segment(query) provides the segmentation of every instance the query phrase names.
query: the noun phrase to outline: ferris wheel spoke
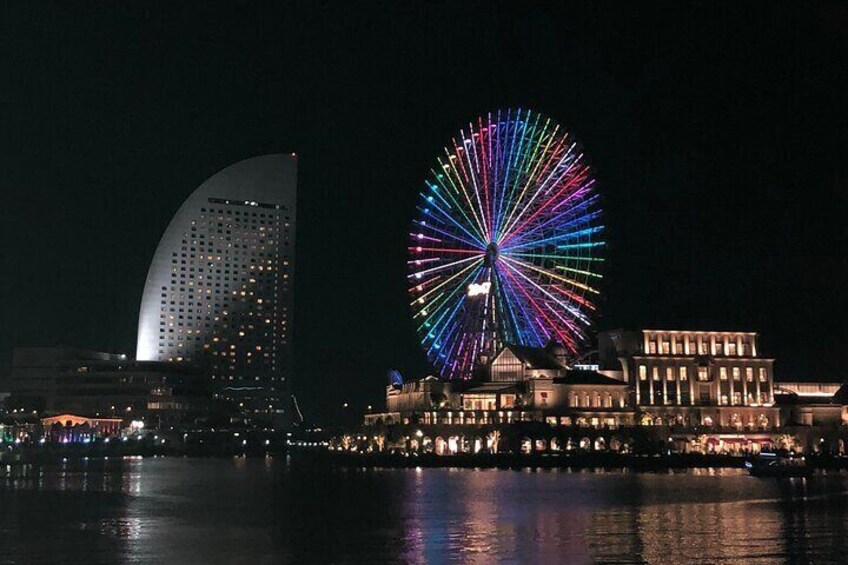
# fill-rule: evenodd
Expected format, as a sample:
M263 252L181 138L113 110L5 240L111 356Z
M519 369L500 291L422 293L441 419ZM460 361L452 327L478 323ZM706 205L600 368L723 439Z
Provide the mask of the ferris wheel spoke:
M528 179L511 208L507 218L499 230L499 240L503 240L504 236L510 231L510 227L514 220L516 212L522 212L529 208L538 196L547 190L552 179L558 179L570 169L571 163L568 163L568 167L556 177L555 176L561 169L567 158L571 157L570 150L562 149L566 142L566 138L562 138L555 150L552 158L558 161L552 165L548 164L543 170L538 173L538 177L545 177L541 182L536 182L537 174L533 174L531 179ZM527 201L524 200L528 192L532 192L532 197Z
M438 214L431 214L429 208L423 208L424 213L428 216L428 220L417 220L414 225L419 233L426 232L432 232L451 239L473 248L484 248L485 246L478 238L463 226L452 222L453 226L444 221ZM459 228L462 233L458 233L453 227ZM414 237L418 234L409 234ZM463 234L469 238L463 237Z
M522 153L528 122L526 118L522 121L520 108L517 112L516 119L513 123L512 134L510 140L510 148L506 171L504 178L504 190L505 198L502 199L502 207L498 215L501 221L504 211L509 210L511 202L513 196L518 189L521 179L520 171L518 163Z
M487 219L490 235L494 236L493 216L491 206L490 198L491 198L488 173L489 171L486 139L488 139L488 128L483 128L482 117L478 117L478 124L477 132L473 132L473 126L469 122L469 129L471 132L472 146L474 150L475 162L476 169L480 174L480 180L483 193L484 210L487 212ZM475 141L475 137L479 138L479 143Z
M503 299L515 328L515 336L521 339L521 343L534 343L538 345L544 344L545 338L541 337L538 333L535 326L528 322L533 319L532 311L529 304L523 304L520 299L521 295L517 287L510 283L509 273L504 273L501 280L505 290ZM532 333L535 339L528 339L527 333ZM519 317L527 323L519 324Z
M416 271L409 274L407 278L419 280L423 275L439 271L448 268L473 261L482 261L483 255L478 253L477 256L469 257L419 271ZM440 252L444 250L436 248L436 250Z
M598 199L596 195L585 199L561 212L546 219L512 238L507 248L513 248L521 244L533 243L541 234L543 238L545 233L554 230L560 232L567 231L576 226L587 225L601 216L601 211L597 209L592 210L591 207L596 204Z
M589 322L588 318L573 306L559 299L544 288L514 265L512 261L505 259L505 264L514 272L542 294L550 299L566 310L578 319L588 324ZM569 281L571 284L587 290L598 292L593 289L576 281ZM516 262L516 264L532 270L540 271L539 269L532 265ZM559 277L555 274L541 270L543 274L557 279L568 280L563 277Z
M560 233L554 236L543 239L514 244L501 248L502 253L509 255L516 254L516 250L528 248L535 248L542 247L548 244L553 244L582 236L586 236L603 231L604 226L597 226L578 231L577 232L571 231ZM582 242L592 244L581 247L569 247L568 244L556 247L559 249L576 249L596 247L604 245L604 241Z
M579 169L578 173L571 177L558 188L556 193L539 206L528 216L524 219L524 215L528 212L531 203L535 200L535 196L515 218L507 228L501 240L505 244L516 233L520 232L521 229L548 208L560 198L565 196L569 191L579 186L581 182L587 178L588 174L588 167L583 166Z
M481 191L477 181L477 177L475 173L475 168L471 160L471 154L475 149L469 150L468 144L473 144L473 137L467 138L464 132L460 132L462 140L462 146L457 147L454 140L454 144L457 154L462 153L465 159L459 158L457 160L462 168L466 179L466 183L474 196L479 210L481 221L487 240L491 239L491 229L487 221L485 212L480 193Z
M471 230L475 231L477 235L471 235L472 239L478 240L482 243L485 239L485 233L481 225L474 216L473 209L471 218L465 210L465 205L458 200L459 192L448 172L447 176L448 182L445 182L446 174L431 169L431 173L436 182L425 182L431 193L425 197L426 201L433 206L447 219L465 231ZM458 222L458 218L455 218L448 213L449 210L456 210L461 218L465 220L468 228L462 227ZM444 204L444 208L434 204L436 200ZM440 168L443 168L441 159L439 159Z
M499 220L507 209L506 205L510 198L510 194L515 188L514 184L515 173L514 162L517 157L517 153L515 144L519 129L523 126L521 119L521 110L519 109L514 118L510 120L510 111L507 112L507 120L505 128L506 139L503 147L508 149L504 160L503 173L501 180L501 187L502 199L501 197L497 216Z
M503 257L504 261L508 264L516 265L535 272L547 277L582 289L595 294L599 294L599 291L591 286L544 269L535 266L535 265L514 259Z
M428 335L432 335L432 342L430 346L430 350L435 349L440 350L443 346L442 340L445 335L446 330L450 329L461 322L455 315L457 311L463 304L466 297L462 296L457 301L452 310L449 311L451 315L447 317L448 311L445 312L434 326L434 328ZM451 336L451 332L447 332L447 337ZM444 324L440 323L444 320Z
M455 193L463 198L472 216L479 231L482 240L488 241L488 235L481 217L477 213L477 209L474 205L466 187L456 166L455 161L459 158L455 155L451 155L445 147L445 152L448 156L447 162L438 158L438 163L445 173L450 186Z
M427 322L432 318L438 314L443 315L445 310L450 308L451 301L464 298L466 294L464 290L468 281L474 279L479 271L477 270L472 270L458 283L450 289L444 291L429 301L424 303L417 315L424 316L424 321L421 326L426 326ZM441 316L434 322L430 322L431 326L437 324L441 321Z
M599 257L555 254L535 253L522 253L502 250L501 254L507 257L517 257L533 259L547 259L559 261L577 261L598 262L602 262L606 259Z
M551 288L565 295L568 299L576 302L591 310L595 310L595 306L592 302L585 298L581 295L575 292L556 285L552 285Z
M411 304L418 302L423 304L426 297L458 278L468 271L478 266L476 262L470 264L449 277L439 284L416 298Z
M541 324L536 320L546 339L550 339L550 334L555 333L557 337L567 345L571 340L550 318L546 310L531 294L522 284L518 283L517 287L532 307L535 313L542 317L546 324ZM507 276L515 281L513 275L506 271ZM541 344L545 344L543 340ZM520 275L516 270L515 272Z
M519 146L515 153L516 159L511 168L516 171L503 207L503 211L510 211L514 208L516 195L522 196L532 181L532 171L528 166L534 163L537 152L544 133L537 137L536 134L541 116L537 115L531 126L530 123L531 113L529 109L522 126ZM498 239L505 220L508 221L508 217L504 218L505 214L501 213L498 217L499 221L495 239ZM543 125L546 130L549 120Z
M443 247L408 246L408 250L416 253L427 252L434 252L450 254L471 255L482 257L482 252L478 249L467 249Z

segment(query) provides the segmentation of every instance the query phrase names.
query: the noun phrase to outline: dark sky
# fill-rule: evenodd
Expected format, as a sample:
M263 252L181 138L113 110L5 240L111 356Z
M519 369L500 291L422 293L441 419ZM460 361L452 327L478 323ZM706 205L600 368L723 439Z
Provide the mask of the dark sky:
M581 139L596 171L605 200L610 259L599 326L756 330L767 353L777 357L778 376L844 377L843 346L848 340L845 257L848 252L848 9L838 4L776 3L651 3L475 2L172 2L16 2L0 7L0 223L2 230L0 293L0 358L6 371L12 346L62 344L134 353L138 307L149 261L172 213L201 182L224 166L259 153L297 151L300 157L296 302L296 391L307 416L332 419L345 399L357 406L381 402L386 368L396 367L412 378L427 373L405 303L405 231L430 163L459 126L488 109L522 106L550 114Z

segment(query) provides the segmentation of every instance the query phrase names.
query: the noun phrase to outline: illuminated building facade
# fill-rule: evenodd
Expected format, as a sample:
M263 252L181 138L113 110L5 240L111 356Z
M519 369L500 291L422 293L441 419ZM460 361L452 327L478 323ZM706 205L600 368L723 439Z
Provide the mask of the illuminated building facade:
M213 175L190 195L171 220L153 257L142 297L138 328L137 359L191 364L201 367L208 375L216 394L237 404L244 413L257 420L287 421L292 361L293 276L295 256L296 156L277 154L251 158L232 165Z
M773 359L760 356L757 344L757 334L749 332L673 331L647 329L634 332L606 332L616 335L599 337L601 356L610 355L604 344L628 344L631 351L615 349L615 355L626 380L631 383L635 406L640 410L642 419L652 418L654 424L688 426L713 426L738 429L761 430L779 425L779 410L774 406Z
M390 384L387 388L385 413L365 415L366 424L385 423L408 423L415 420L425 425L442 425L483 427L522 422L544 422L550 425L612 428L633 424L633 408L629 404L629 388L627 383L587 368L574 368L565 365L565 351L555 343L542 348L506 345L487 364L486 375L481 382L452 383L429 377L419 381Z
M840 437L848 421L848 388L841 382L774 382L774 359L762 356L755 332L616 330L599 333L596 363L568 364L564 350L552 343L543 348L506 345L490 358L484 358L484 368L472 382L445 382L433 377L406 383L396 380L387 387L386 412L366 414L364 424L378 433L393 426L407 443L393 445L390 449L441 454L495 452L504 438L513 438L508 451L627 450L646 438L653 438L661 451L709 453L748 453L783 445L790 436L801 449L829 449L843 453L848 437ZM519 448L514 441L523 437Z

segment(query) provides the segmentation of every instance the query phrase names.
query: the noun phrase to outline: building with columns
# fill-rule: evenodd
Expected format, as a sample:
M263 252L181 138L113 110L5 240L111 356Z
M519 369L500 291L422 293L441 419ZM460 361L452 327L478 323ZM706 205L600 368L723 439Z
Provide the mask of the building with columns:
M756 333L746 332L642 329L637 331L615 330L599 334L599 362L601 366L621 370L624 380L630 383L634 405L644 420L651 419L657 424L745 429L768 429L779 425L779 410L774 406L773 358L759 356Z
M453 438L442 451L470 449L493 450L493 438L526 433L534 449L566 449L565 445L627 446L649 428L665 447L680 451L743 453L781 445L789 436L797 437L799 447L820 447L822 434L839 434L848 422L848 388L839 383L807 382L774 382L774 358L763 356L755 332L640 329L604 331L598 334L597 363L572 364L554 342L541 349L508 344L483 362L476 379L468 382L445 382L432 377L419 381L392 383L387 389L387 411L366 414L365 428L397 427L413 446L419 433L426 452L429 438L435 447L439 438Z

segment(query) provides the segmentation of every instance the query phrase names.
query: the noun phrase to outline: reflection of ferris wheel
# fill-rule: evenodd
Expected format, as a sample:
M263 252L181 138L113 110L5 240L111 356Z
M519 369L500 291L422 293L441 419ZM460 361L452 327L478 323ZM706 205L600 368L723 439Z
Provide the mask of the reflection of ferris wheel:
M494 352L504 343L541 346L554 339L575 354L588 331L596 287L603 226L599 224L600 209L590 170L576 141L554 121L534 112L507 110L481 117L457 134L430 172L410 235L408 279L414 320L429 360L444 378L468 378L480 353Z

